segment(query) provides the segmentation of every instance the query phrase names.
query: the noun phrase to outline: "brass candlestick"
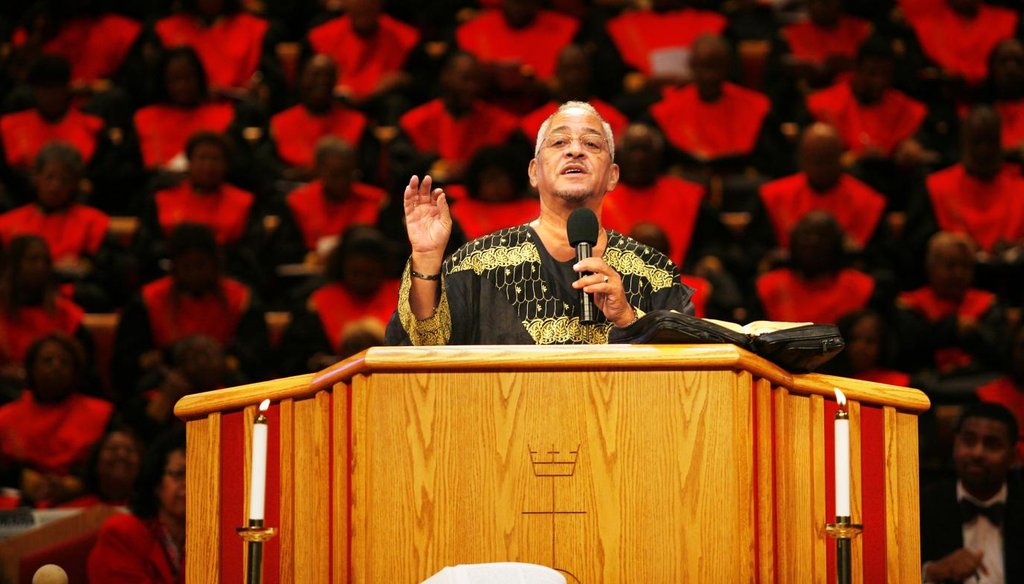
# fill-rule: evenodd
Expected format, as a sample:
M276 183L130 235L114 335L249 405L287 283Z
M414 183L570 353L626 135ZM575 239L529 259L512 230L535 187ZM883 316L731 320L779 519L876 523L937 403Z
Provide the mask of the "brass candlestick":
M851 540L862 532L862 524L852 524L850 516L837 516L835 523L826 524L826 534L836 540L836 584L851 584L852 580Z
M264 527L264 521L250 519L248 527L240 527L235 529L238 534L248 544L248 558L246 584L260 584L262 580L263 554L263 544L276 535L276 528L270 527Z

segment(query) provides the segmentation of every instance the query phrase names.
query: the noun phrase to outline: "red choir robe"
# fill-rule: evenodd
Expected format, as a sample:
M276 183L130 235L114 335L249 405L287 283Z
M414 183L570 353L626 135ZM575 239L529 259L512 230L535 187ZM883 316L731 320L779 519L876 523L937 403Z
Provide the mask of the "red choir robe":
M75 18L64 22L54 36L45 42L42 47L42 53L59 55L67 59L71 65L72 83L91 83L99 80L112 78L128 54L142 30L141 24L129 18L115 14L106 14L101 16ZM28 42L28 32L22 27L15 31L12 39L14 46L19 47Z
M129 513L111 515L104 523L100 531L95 545L88 556L87 571L89 582L109 584L185 584L185 570L183 564L179 574L175 574L164 543L163 529L156 519L143 520Z
M474 55L483 63L515 63L531 69L538 79L547 80L553 77L559 52L572 41L579 27L578 19L542 8L538 13L533 23L522 29L514 29L508 26L500 10L487 10L456 28L456 38L459 48Z
M968 19L955 13L944 1L925 11L915 11L907 15L909 23L916 33L924 53L946 71L959 75L972 84L980 83L987 76L987 61L989 53L1001 41L1014 36L1018 21L1018 11L981 3L976 18Z
M400 280L386 280L374 296L367 298L360 298L350 293L343 284L335 282L324 285L311 294L309 301L310 310L317 313L324 332L330 343L333 350L338 351L341 345L345 326L354 321L366 317L374 318L385 328L396 308L400 284Z
M369 38L362 38L353 31L350 16L342 16L328 21L311 29L308 34L309 42L315 52L331 56L338 65L338 88L359 98L364 98L373 94L381 80L387 75L400 71L404 65L409 54L419 41L420 35L418 29L382 13L379 18L377 31Z
M693 288L694 292L691 298L695 309L694 316L701 318L705 318L707 301L712 291L711 283L707 280L701 277L693 275L682 274L680 277L680 282Z
M645 10L625 12L607 21L606 28L624 63L647 76L651 76L655 72L652 67L652 62L660 52L688 50L696 39L704 35L720 35L727 26L727 19L716 12L686 8L685 9L661 13Z
M84 310L72 301L59 294L55 299L55 304L52 310L37 306L27 306L19 308L13 315L0 308L0 363L23 362L29 347L35 340L52 332L61 332L74 337L81 325L84 315Z
M341 138L354 147L358 146L368 121L362 113L336 104L327 113L320 115L312 113L300 103L273 116L271 120L271 131L279 157L290 166L312 167L314 162L314 153L317 142L325 136L331 135Z
M386 192L376 187L362 183L353 183L351 195L343 201L337 202L328 200L324 195L322 181L317 180L293 191L286 197L286 202L299 228L307 250L316 250L321 239L327 237L338 237L348 226L358 224L375 225L379 212L387 197Z
M1013 164L1005 164L993 180L986 182L967 174L962 164L957 164L928 176L926 182L932 208L940 230L965 234L975 241L984 251L991 251L998 241L1014 242L1024 239L1024 180Z
M524 116L520 125L522 131L531 140L535 139L544 121L556 111L561 104L551 101ZM627 126L629 119L612 105L598 98L590 98L588 101L611 127L615 136L619 135Z
M1010 102L1006 101L997 102L993 104L1001 119L1001 140L1003 148L1007 150L1019 148L1024 144L1024 99Z
M927 106L894 89L887 89L878 103L866 106L858 102L854 96L849 82L842 82L812 94L807 99L807 107L816 120L835 126L840 135L846 148L858 154L870 149L876 149L889 156L898 144L914 136L920 127L927 114Z
M47 242L51 256L55 262L94 255L99 249L106 235L109 224L109 217L101 211L91 207L77 203L60 210L49 212L45 211L37 204L31 203L0 215L0 240L5 246L13 239L22 235L38 235Z
M872 25L868 21L850 16L841 16L834 28L821 27L808 20L783 27L781 33L789 46L790 54L798 61L822 65L830 56L855 57L861 44L872 33Z
M445 109L442 99L435 99L405 113L399 120L399 125L410 139L414 147L423 152L435 153L445 160L459 162L467 162L477 150L484 146L501 144L518 129L519 121L516 117L495 106L479 101L475 102L469 112L457 119Z
M910 387L910 376L904 372L883 368L876 368L871 369L854 374L852 378L873 382L906 387Z
M602 222L608 227L627 234L638 223L651 222L659 226L669 239L669 258L680 266L684 264L698 218L704 193L703 186L672 176L660 176L653 185L646 187L634 187L621 182L605 198L602 213Z
M699 98L696 86L691 84L681 88L667 90L662 100L650 107L651 114L672 145L691 156L702 160L751 153L755 148L764 119L770 108L770 100L763 94L726 82L721 99L711 103L705 103Z
M254 195L224 182L216 193L197 193L187 181L173 187L160 191L155 196L158 220L165 237L169 237L175 226L185 222L207 225L214 232L218 245L231 245L239 242L244 236L254 202Z
M112 403L94 397L73 393L59 403L39 403L31 392L27 390L22 392L20 399L0 407L0 458L24 464L38 471L66 475L74 466L84 464L93 445L101 439L113 411Z
M451 203L451 211L468 240L474 239L501 229L529 222L536 218L539 212L539 202L533 198L523 198L502 202L489 202L471 198L463 185L448 185L445 189Z
M4 153L9 166L25 170L33 167L36 156L43 146L52 141L58 141L68 143L79 151L84 161L88 162L93 156L99 135L104 126L102 118L70 108L62 119L54 123L47 122L36 110L31 109L9 114L0 118L0 138L3 142Z
M1006 376L995 380L979 387L976 392L977 396L981 401L997 403L1003 405L1013 413L1018 423L1018 428L1024 428L1024 386L1016 382L1012 377ZM1018 456L1018 460L1024 461L1024 439L1018 438L1016 444Z
M997 297L989 292L977 289L969 289L961 302L957 303L948 299L940 298L929 285L913 290L900 293L897 299L897 306L903 309L917 312L929 321L934 322L952 316L981 320L997 303ZM935 364L940 371L947 371L969 366L973 361L972 355L957 346L937 348L934 355Z
M183 108L165 104L155 104L141 108L134 114L134 122L144 163L147 168L153 168L165 165L179 154L183 155L188 138L197 131L211 131L221 133L227 130L235 115L234 108L230 103L206 103L194 108Z
M868 274L849 268L842 269L835 273L812 280L806 280L790 268L781 268L766 273L757 278L756 290L768 319L779 321L825 323L836 323L841 316L849 312L866 307L874 291L876 281Z
M164 47L190 46L194 49L202 62L211 86L217 88L246 88L258 68L262 54L264 38L269 27L265 20L244 12L219 18L208 28L196 17L186 13L175 14L158 20L155 26L156 33Z
M816 210L827 211L836 219L845 234L863 248L868 242L878 225L886 205L885 198L869 186L847 174L843 174L837 184L823 194L811 189L803 172L766 183L760 187L760 197L771 221L778 245L788 250L790 232L797 222L808 213Z
M231 278L221 277L217 291L204 294L197 297L175 292L172 276L165 276L146 285L142 290L142 297L147 313L154 346L162 349L185 337L197 334L206 335L227 346L232 343L239 322L250 305L252 291L245 285Z

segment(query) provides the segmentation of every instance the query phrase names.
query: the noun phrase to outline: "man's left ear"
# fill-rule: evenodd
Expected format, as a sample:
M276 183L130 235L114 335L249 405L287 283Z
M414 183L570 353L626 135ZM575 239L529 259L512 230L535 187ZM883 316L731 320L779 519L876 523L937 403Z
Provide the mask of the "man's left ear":
M612 164L610 171L610 177L606 191L609 192L613 190L617 185L619 178L620 170L617 164Z

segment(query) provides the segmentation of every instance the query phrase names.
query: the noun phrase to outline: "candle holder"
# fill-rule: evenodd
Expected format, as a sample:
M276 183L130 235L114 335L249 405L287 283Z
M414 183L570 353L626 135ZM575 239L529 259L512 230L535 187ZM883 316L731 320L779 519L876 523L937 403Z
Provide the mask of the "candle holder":
M851 540L862 532L863 526L859 524L852 524L850 516L837 516L835 523L826 524L825 531L828 536L836 539L836 584L851 584L852 580Z
M248 558L246 584L260 584L262 580L263 554L263 544L276 535L276 528L270 527L264 527L264 520L249 520L248 527L239 527L235 530L241 538L248 543Z

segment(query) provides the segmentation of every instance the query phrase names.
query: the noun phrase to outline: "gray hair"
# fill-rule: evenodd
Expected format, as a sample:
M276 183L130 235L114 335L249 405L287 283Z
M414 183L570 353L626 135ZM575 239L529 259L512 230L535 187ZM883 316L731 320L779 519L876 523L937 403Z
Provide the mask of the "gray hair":
M84 161L79 151L69 144L62 142L55 141L46 143L39 151L35 159L34 169L36 173L40 172L47 162L57 162L63 164L73 172L81 176L84 169Z
M554 117L570 109L582 109L587 113L596 117L600 120L603 132L608 146L611 158L614 162L615 154L615 145L613 133L611 127L593 106L587 102L579 101L569 101L564 103L544 121L539 130L536 139L534 156L539 155L542 144Z
M354 154L355 150L349 143L335 136L328 136L322 138L316 144L314 152L314 161L317 166L321 165L326 157L333 155L340 156L345 156Z

